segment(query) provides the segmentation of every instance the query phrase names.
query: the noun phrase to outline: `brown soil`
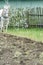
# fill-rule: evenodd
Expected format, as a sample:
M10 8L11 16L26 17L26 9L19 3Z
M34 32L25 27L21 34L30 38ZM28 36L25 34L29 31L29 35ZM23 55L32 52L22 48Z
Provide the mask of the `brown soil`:
M43 43L41 42L37 42L26 38L14 36L12 35L0 33L0 65L43 65Z

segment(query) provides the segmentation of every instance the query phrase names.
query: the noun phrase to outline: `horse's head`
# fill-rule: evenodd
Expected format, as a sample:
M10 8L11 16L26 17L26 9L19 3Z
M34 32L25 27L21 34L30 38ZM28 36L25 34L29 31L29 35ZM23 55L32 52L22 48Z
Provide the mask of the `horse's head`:
M9 16L9 12L10 6L8 4L4 6L3 11L3 17L8 17Z
M9 10L10 9L10 5L8 4L6 4L3 9L5 10Z

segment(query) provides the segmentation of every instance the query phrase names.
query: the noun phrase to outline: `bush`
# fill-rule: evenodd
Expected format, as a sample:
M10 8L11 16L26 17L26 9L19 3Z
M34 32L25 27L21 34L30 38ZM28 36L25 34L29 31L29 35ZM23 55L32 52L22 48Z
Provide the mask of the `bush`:
M10 10L10 21L9 26L16 27L28 27L27 20L25 13L23 10L24 9L19 8L17 9L13 10L15 9Z
M36 7L36 11L35 8L30 8L32 9L26 8L25 9L23 8L10 9L10 21L9 26L12 27L21 27L28 28L30 24L31 25L36 25L43 24L42 20L43 22L43 16L31 16L30 14L38 14L38 15L40 14L38 13L43 14L43 8L41 13L41 7Z

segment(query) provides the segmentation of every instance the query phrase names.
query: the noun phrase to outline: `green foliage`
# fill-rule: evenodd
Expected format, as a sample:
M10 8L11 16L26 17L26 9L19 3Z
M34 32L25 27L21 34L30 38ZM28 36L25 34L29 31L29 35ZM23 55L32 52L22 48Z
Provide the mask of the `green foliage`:
M43 16L39 16L39 15L42 15L43 13L43 8L39 7L36 7L36 9L34 8L28 9L30 8L24 8L26 9L22 8L10 9L10 21L9 26L13 27L17 27L28 28L30 24L31 25L42 25L43 23ZM34 16L32 15L32 16L29 14L34 14L38 15L38 16Z
M25 11L24 13L23 9L19 8L17 9L13 10L15 9L10 10L11 14L10 12L10 22L9 26L18 27L26 27L27 24L27 28L28 27L27 23L28 25L27 20L28 15L26 14L25 16Z

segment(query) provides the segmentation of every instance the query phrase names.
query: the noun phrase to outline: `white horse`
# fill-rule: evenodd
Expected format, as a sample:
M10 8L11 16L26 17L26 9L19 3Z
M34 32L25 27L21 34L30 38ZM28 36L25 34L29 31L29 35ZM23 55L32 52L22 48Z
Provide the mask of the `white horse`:
M3 32L4 28L6 28L6 32L8 27L9 21L9 5L5 5L3 9L0 10L0 27Z
M0 28L2 31L2 15L3 9L0 9Z

